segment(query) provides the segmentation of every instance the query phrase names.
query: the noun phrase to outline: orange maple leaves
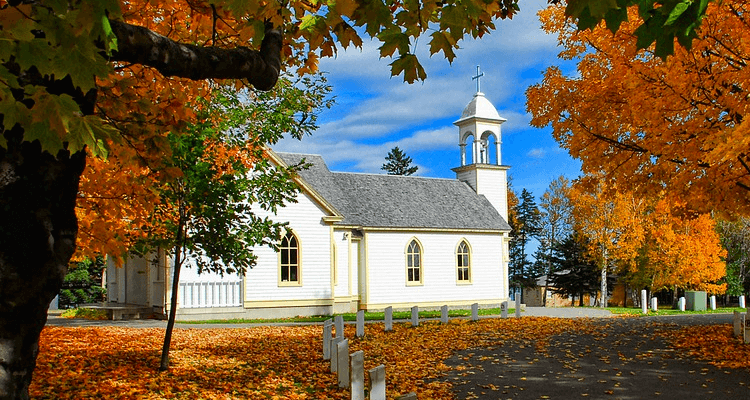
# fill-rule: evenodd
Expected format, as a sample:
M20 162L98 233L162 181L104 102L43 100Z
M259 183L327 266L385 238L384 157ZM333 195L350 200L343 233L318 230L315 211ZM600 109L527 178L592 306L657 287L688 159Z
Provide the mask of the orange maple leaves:
M602 25L579 33L564 15L561 7L552 7L540 14L544 29L557 35L563 48L559 57L577 62L577 71L571 73L556 67L548 69L542 83L531 87L527 92L527 108L533 115L532 124L536 126L552 126L554 136L573 156L582 160L582 169L587 173L605 172L606 177L641 193L656 194L665 189L685 200L688 206L702 212L713 211L745 214L750 211L748 152L750 143L747 92L750 82L750 71L744 67L750 59L750 34L748 28L748 3L741 1L723 1L710 4L691 51L680 48L666 62L653 55L653 48L638 52L633 32L639 23L637 7L630 8L629 18L614 35Z
M46 327L41 336L39 355L30 394L35 399L76 399L81 397L162 399L168 398L239 399L273 398L286 399L347 399L349 392L338 388L335 375L330 373L329 366L322 358L322 328L318 326L270 327L226 329L177 329L174 335L170 371L157 374L162 329L135 329L108 327L88 328ZM445 326L433 321L424 322L415 329L406 324L394 324L394 332L383 332L383 324L367 324L365 338L350 340L350 352L364 350L366 370L384 363L389 398L412 391L417 392L420 398L439 399L453 399L449 384L439 380L449 368L443 362L456 351L482 345L497 345L506 340L534 341L538 349L542 350L549 336L568 331L587 331L588 320L537 318L518 319L487 319L474 323L464 320L454 320ZM346 326L346 337L354 337L354 326Z

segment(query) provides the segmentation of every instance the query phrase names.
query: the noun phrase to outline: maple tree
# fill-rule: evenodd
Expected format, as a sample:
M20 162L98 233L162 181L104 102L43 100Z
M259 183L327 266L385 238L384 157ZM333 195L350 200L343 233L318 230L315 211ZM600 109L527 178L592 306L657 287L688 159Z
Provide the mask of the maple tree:
M637 287L648 287L653 293L665 289L672 289L676 300L677 289L706 291L713 294L723 294L726 290L726 283L720 282L726 275L725 261L726 251L722 246L714 221L709 214L687 215L681 212L685 205L673 204L665 198L660 198L645 211L640 221L645 225L643 242L636 262L628 263L624 269L627 273L626 279Z
M238 84L268 90L275 86L283 65L302 75L316 70L318 57L333 56L338 46L360 45L364 36L381 40L380 55L396 57L390 70L410 82L427 77L413 52L416 39L430 30L430 52L453 60L459 41L466 36L477 38L495 28L494 19L511 17L518 9L517 0L425 2L356 1L267 3L192 0L132 1L3 0L0 4L0 109L0 160L2 164L0 260L3 352L14 356L0 362L0 398L25 398L35 361L37 339L46 319L46 308L58 289L76 247L78 224L75 209L83 170L101 171L105 176L88 175L89 187L126 180L135 184L129 192L100 190L101 198L111 196L131 205L121 211L105 210L111 218L134 225L143 223L149 209L149 199L157 199L149 172L158 168L168 150L167 132L178 132L195 119L194 98L210 98L214 79L233 79ZM101 236L101 228L86 224L92 238ZM110 156L108 163L91 157L87 168L87 153L96 157ZM107 244L118 246L117 239Z
M690 49L694 40L698 37L696 32L700 26L709 4L712 0L566 0L566 15L576 17L579 30L594 28L603 21L608 29L613 33L617 32L623 22L634 19L628 12L628 8L638 7L639 16L642 20L633 33L637 37L638 48L646 48L654 44L656 55L662 58L666 58L674 53L674 45L675 39L683 48ZM562 0L551 0L550 3L559 4Z
M578 230L587 240L587 252L591 260L595 261L599 267L600 275L600 299L599 304L602 308L607 306L608 290L608 273L616 267L615 262L626 263L632 263L636 258L638 249L642 246L644 231L641 221L643 202L634 198L630 192L618 192L616 187L608 186L600 177L592 176L584 176L575 182L569 193L573 209L574 229Z
M622 22L615 34L601 25L580 32L565 16L561 7L551 7L540 14L544 30L557 35L562 48L559 57L577 62L576 75L566 76L559 67L551 67L545 73L543 81L527 90L527 108L533 116L531 124L538 127L551 125L556 140L581 162L585 173L605 173L605 179L615 181L646 197L666 191L666 196L683 199L688 207L704 212L709 211L745 215L750 211L750 171L748 155L748 110L747 91L750 84L750 74L745 66L750 58L749 6L747 2L727 0L708 4L690 51L678 46L666 61L659 58L651 46L641 50L637 32L643 21L637 7L628 8L628 22Z

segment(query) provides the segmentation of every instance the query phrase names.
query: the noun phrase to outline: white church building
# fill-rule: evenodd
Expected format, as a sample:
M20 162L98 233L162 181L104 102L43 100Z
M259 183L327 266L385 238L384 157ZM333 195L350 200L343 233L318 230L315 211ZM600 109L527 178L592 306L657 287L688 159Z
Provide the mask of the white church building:
M320 155L268 152L276 165L293 165L303 160L313 165L295 178L301 189L296 202L278 209L272 220L288 223L288 230L281 240L279 253L268 247L256 248L257 264L243 276L200 274L186 264L181 271L178 299L177 319L277 318L304 315L323 315L360 310L406 309L411 307L436 308L446 304L452 308L469 308L472 303L479 303L481 307L497 307L508 298L508 245L510 238L507 199L507 166L501 165L501 124L505 121L481 92L477 92L457 121L460 166L453 169L457 179L446 179L330 171ZM170 257L162 256L144 259L130 258L123 269L108 265L107 284L108 302L145 307L164 314L169 304L171 280Z

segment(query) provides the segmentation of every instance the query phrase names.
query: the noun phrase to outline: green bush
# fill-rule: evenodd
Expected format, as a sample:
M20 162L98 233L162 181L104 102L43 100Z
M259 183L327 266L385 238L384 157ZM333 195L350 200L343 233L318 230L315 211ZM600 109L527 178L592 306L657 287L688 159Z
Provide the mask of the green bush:
M64 280L63 287L60 292L58 302L59 308L73 308L81 304L99 302L105 300L106 289L101 286L102 275L105 267L104 260L101 256L94 259L88 259L78 263L72 263L68 272Z

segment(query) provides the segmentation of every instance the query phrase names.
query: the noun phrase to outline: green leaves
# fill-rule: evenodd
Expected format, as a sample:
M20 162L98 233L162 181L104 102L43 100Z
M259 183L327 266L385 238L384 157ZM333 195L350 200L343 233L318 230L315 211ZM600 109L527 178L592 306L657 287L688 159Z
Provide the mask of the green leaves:
M108 17L116 18L120 13L118 0L82 1L73 6L67 0L53 0L38 4L9 7L3 10L3 28L0 33L0 78L5 85L0 93L0 113L3 117L3 127L8 130L18 123L24 130L24 139L30 141L39 140L44 151L54 154L64 148L76 152L89 146L95 155L107 156L105 143L115 131L98 118L89 116L84 117L79 106L70 94L57 95L55 90L47 90L42 81L60 81L67 77L81 93L85 93L96 86L96 77L105 77L111 73L111 68L101 54L96 40L102 42L106 54L117 49L117 40L110 26ZM22 93L22 102L12 95L11 90L15 91L17 96ZM5 140L0 136L0 146L6 146Z
M427 76L423 68L414 54L403 54L396 60L390 64L391 68L391 74L394 76L404 73L404 82L412 83L418 79L423 81Z
M628 20L627 15L627 8L636 5L643 22L635 31L637 38L637 44L640 49L649 47L655 44L654 53L663 59L674 53L674 44L675 38L681 46L687 49L691 48L693 40L697 37L696 31L700 26L702 19L711 0L569 0L566 9L566 15L578 18L577 25L579 30L592 29L604 19L608 27L614 34L619 28L621 23Z

